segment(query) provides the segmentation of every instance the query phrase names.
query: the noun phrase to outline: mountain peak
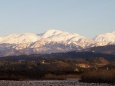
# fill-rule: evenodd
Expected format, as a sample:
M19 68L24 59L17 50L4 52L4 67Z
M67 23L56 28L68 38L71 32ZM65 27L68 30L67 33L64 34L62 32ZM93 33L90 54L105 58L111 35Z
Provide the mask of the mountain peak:
M53 29L49 29L51 30L47 30L45 33L55 34L62 33L64 31Z
M95 42L99 44L97 45L105 46L103 45L115 44L115 31L110 32L106 33L96 36L94 39Z
M63 31L52 29L50 30L48 30L44 33L43 34L42 38L46 38L57 35L63 32Z
M61 30L54 29L50 29L45 32L60 32Z
M13 44L25 43L29 43L37 41L39 37L35 34L31 33L23 33L19 34L12 34L5 36L1 37L0 39L0 43L4 43Z

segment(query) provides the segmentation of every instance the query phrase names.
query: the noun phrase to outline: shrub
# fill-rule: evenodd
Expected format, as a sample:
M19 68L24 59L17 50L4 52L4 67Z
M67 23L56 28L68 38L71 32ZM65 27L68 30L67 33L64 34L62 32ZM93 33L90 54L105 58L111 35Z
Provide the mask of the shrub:
M97 70L89 72L83 74L80 81L86 82L90 82L93 83L91 82L96 83L115 83L115 70L114 69L112 70L101 70L95 71Z

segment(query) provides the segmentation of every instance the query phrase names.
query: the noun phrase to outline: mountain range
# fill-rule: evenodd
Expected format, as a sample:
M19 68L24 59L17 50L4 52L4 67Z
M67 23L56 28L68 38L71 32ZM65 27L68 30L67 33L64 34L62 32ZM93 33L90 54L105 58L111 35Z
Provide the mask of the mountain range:
M30 33L14 34L9 35L1 37L0 38L0 57L3 56L21 55L23 55L38 54L42 54L57 53L61 52L78 51L84 49L85 49L97 46L114 45L115 43L115 31L114 31L107 33L96 36L94 39L89 39L85 37L75 33L74 34L58 30L49 30L43 33L37 34Z

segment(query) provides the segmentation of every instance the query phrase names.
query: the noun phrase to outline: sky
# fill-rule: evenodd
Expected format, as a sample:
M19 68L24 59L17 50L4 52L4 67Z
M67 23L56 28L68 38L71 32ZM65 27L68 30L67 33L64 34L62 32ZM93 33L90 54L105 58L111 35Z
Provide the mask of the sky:
M17 33L41 33L50 29L55 29L64 31L72 33L77 33L84 36L88 38L92 38L99 34L100 34L113 31L115 30L115 0L0 0L0 36Z

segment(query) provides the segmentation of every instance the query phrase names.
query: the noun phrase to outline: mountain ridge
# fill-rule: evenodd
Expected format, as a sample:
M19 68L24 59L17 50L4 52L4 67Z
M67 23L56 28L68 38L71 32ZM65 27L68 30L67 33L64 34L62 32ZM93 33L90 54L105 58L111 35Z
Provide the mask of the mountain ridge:
M78 34L74 33L74 34L58 30L51 29L53 30L49 30L43 33L36 34L30 33L13 34L8 35L6 36L0 37L0 56L18 55L27 54L27 55L32 54L43 54L52 53L67 52L76 50L77 51L84 49L89 48L96 46L103 46L111 44L115 44L115 31L109 32L111 33L106 33L98 36L93 39L95 40L89 39L87 38Z

